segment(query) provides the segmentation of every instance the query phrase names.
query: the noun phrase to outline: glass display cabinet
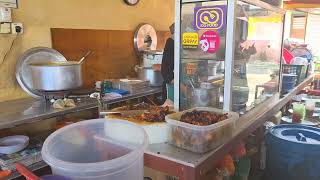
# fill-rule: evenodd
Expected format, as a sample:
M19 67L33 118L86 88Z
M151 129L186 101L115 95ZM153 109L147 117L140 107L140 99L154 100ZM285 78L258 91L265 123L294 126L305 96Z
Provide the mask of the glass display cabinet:
M175 54L175 108L181 110L188 109L194 107L214 107L226 110L231 110L243 114L249 111L253 108L279 93L279 81L282 52L284 17L285 11L258 0L217 0L213 1L193 0L177 0L175 27L176 29L175 36Z

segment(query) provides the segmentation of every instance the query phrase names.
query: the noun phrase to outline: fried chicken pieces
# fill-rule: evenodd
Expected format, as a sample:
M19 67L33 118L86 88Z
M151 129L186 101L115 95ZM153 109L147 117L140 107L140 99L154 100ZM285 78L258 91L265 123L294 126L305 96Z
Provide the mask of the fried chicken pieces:
M110 117L114 117L118 118L125 119L137 122L147 122L151 123L156 122L165 122L165 116L174 112L172 110L171 112L169 106L161 107L150 105L146 103L142 103L142 104L135 105L130 107L128 106L120 108L117 108L116 110L125 112L118 115L110 115ZM131 111L137 111L136 113L130 112L131 113L126 113L125 114L126 110Z
M180 121L195 125L201 126L205 126L217 123L226 119L228 119L228 114L219 114L207 111L201 111L195 110L193 111L184 113L181 117Z
M144 120L142 121L153 122L164 122L165 120L165 116L171 113L168 106L164 107L158 107L154 106L156 107L149 108L149 111L144 113L137 117L139 119Z
M178 147L189 150L193 152L200 153L204 153L209 151L217 147L227 140L232 134L233 128L233 122L229 121L216 126L212 124L221 122L229 119L228 114L222 114L198 109L198 110L189 111L182 114L179 120L184 123L180 123L171 126L171 136L170 143ZM191 127L183 124L186 123L195 125ZM200 125L202 127L196 127Z

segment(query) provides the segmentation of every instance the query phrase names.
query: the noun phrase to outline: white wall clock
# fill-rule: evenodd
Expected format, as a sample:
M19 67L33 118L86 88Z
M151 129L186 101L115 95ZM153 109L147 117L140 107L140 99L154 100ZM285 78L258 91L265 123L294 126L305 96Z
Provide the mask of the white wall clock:
M139 0L124 0L126 4L133 6L138 4L139 2Z

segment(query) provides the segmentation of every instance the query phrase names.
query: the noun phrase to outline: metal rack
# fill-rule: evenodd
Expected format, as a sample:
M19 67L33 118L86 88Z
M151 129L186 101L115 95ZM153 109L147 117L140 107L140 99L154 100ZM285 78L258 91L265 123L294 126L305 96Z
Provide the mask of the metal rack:
M226 22L227 20L226 28L222 31L225 31L225 47L221 47L224 51L224 70L223 99L223 109L228 111L232 110L233 100L233 96L235 77L234 73L235 67L235 59L237 59L235 51L236 50L235 46L236 32L237 25L236 21L238 17L239 4L245 4L253 7L257 7L262 9L269 13L269 12L277 14L283 18L280 24L279 22L279 27L283 28L284 21L283 21L285 12L284 10L261 1L257 0L220 0L216 1L204 0L176 0L176 8L175 25L176 29L175 34L175 52L180 52L175 54L175 69L178 69L175 72L175 80L176 78L174 89L175 97L174 101L175 105L175 109L181 109L181 95L181 80L182 76L180 71L183 67L181 61L186 58L181 51L185 51L182 45L183 32L189 32L182 28L183 22L183 7L188 4L187 10L190 11L189 4L193 4L197 7L202 5L200 4L205 4L206 7L208 3L219 2L225 4L227 9ZM277 66L280 73L280 63L282 51L281 49L278 54L277 55L277 60L279 63ZM199 39L202 32L193 28L191 32L195 32L198 33ZM210 55L205 57L209 60L215 60L214 56L210 58ZM279 40L283 39L283 34L280 34ZM279 92L279 88L274 88L278 90L278 91L274 92L274 96L278 92ZM193 59L201 59L200 57L196 57ZM282 84L278 82L277 85ZM255 93L252 93L254 97ZM277 79L280 81L281 78ZM278 47L278 43L276 47ZM279 45L279 49L281 48Z

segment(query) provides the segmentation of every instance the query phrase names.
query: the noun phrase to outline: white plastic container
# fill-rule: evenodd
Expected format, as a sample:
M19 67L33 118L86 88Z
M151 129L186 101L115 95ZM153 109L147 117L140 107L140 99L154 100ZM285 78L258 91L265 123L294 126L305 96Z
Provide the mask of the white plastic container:
M30 137L21 135L18 135L14 136L10 136L2 138L0 138L0 154L10 154L18 152L24 149L24 148L28 146L29 142L29 138Z
M227 140L232 137L233 132L235 128L235 122L239 117L238 113L232 112L224 112L223 110L212 108L203 107L195 108L166 116L166 120L169 124L171 128L171 135L169 138L169 142L177 147L185 149L194 152L199 153L203 153L207 152L216 148L222 144ZM180 121L182 114L193 111L193 110L204 111L208 111L220 114L228 113L228 119L222 121L208 126L199 126L183 122Z
M137 126L130 122L119 120L108 121L105 119L97 119L80 122L70 125L58 130L49 136L44 143L42 150L42 157L45 162L50 165L54 175L62 175L70 178L74 180L142 180L144 172L143 171L144 166L143 157L144 151L148 143L148 138L143 128Z

